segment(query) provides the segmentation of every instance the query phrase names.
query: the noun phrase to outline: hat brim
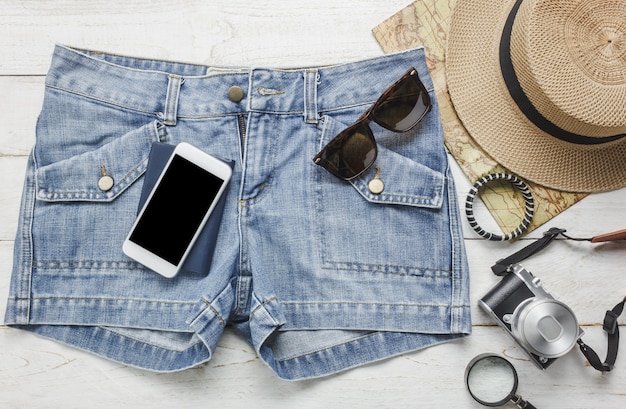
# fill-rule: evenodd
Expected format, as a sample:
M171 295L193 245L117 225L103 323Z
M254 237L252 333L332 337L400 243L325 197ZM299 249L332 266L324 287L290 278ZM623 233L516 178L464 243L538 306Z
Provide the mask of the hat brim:
M496 2L485 0L459 0L452 14L446 54L446 71L449 93L456 112L468 132L487 153L509 170L528 180L554 189L575 192L592 192L612 190L626 186L626 137L616 141L595 145L582 145L562 141L540 130L526 118L510 96L502 76L499 60L499 47L504 25L516 0L507 0Z

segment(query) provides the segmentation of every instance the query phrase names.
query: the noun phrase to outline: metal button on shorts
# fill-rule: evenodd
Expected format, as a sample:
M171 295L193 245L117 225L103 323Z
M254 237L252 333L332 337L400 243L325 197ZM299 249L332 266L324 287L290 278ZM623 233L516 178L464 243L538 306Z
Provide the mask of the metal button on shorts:
M244 97L244 91L241 87L237 86L233 86L229 88L228 93L228 97L231 101L236 102L240 102Z

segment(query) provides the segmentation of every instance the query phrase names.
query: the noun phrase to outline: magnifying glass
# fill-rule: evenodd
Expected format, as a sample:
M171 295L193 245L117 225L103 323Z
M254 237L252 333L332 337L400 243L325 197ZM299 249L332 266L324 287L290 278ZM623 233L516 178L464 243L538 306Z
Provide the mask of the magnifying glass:
M516 393L518 385L518 376L516 371L512 364L507 360L500 356L492 354L483 354L474 358L468 365L465 372L465 381L467 389L473 398L482 405L490 407L496 407L504 405L509 402L515 403L519 409L538 409L530 403L524 400Z

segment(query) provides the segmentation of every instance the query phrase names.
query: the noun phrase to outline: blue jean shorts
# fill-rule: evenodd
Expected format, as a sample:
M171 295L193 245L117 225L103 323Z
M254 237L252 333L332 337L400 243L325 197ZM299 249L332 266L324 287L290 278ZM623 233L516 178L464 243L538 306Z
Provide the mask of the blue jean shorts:
M280 378L292 380L324 376L356 366L463 337L471 332L468 271L456 194L447 159L437 104L422 48L357 62L317 68L287 69L216 67L149 60L56 46L46 81L43 108L37 124L36 141L28 162L14 253L14 265L5 323L137 368L166 372L193 367L210 360L227 325L236 330ZM135 219L151 145L157 141L174 145L183 141L235 163L212 261L206 272L183 271L172 279L162 277L123 255L122 243ZM341 130L355 121L387 88L411 67L416 68L434 106L417 127L401 135L371 124L379 149L376 165L350 183L339 179L311 161L318 151ZM375 174L378 166L385 191L376 195L367 188ZM103 174L110 175L115 183L102 189L98 183Z

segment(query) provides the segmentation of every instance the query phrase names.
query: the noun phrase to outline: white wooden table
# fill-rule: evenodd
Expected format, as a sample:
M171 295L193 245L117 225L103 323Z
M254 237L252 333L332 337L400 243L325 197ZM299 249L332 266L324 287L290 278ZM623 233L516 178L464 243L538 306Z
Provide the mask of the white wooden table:
M252 348L232 331L227 331L211 363L181 373L162 375L129 368L18 330L0 326L0 408L165 408L169 407L260 408L480 408L465 391L463 377L466 364L478 353L493 352L505 355L515 364L520 376L520 393L540 408L626 408L626 340L622 336L621 351L614 372L602 375L586 365L582 354L574 350L543 372L534 367L519 348L475 304L497 280L488 269L494 261L528 244L549 227L562 226L575 236L586 236L626 228L626 189L591 195L518 243L491 243L478 238L465 222L466 243L469 256L474 327L472 337L366 366L318 380L295 382L280 381L256 356ZM411 0L319 0L315 1L195 0L184 1L144 0L51 1L1 0L0 11L0 317L4 314L26 157L34 141L34 127L42 101L44 78L55 42L125 54L210 64L241 65L302 66L345 62L383 54L370 29L408 4ZM542 279L546 287L575 311L586 333L584 340L604 357L607 338L601 327L604 312L626 295L626 242L598 245L560 241L525 263L526 267ZM463 200L470 184L463 174L455 168L459 199Z

